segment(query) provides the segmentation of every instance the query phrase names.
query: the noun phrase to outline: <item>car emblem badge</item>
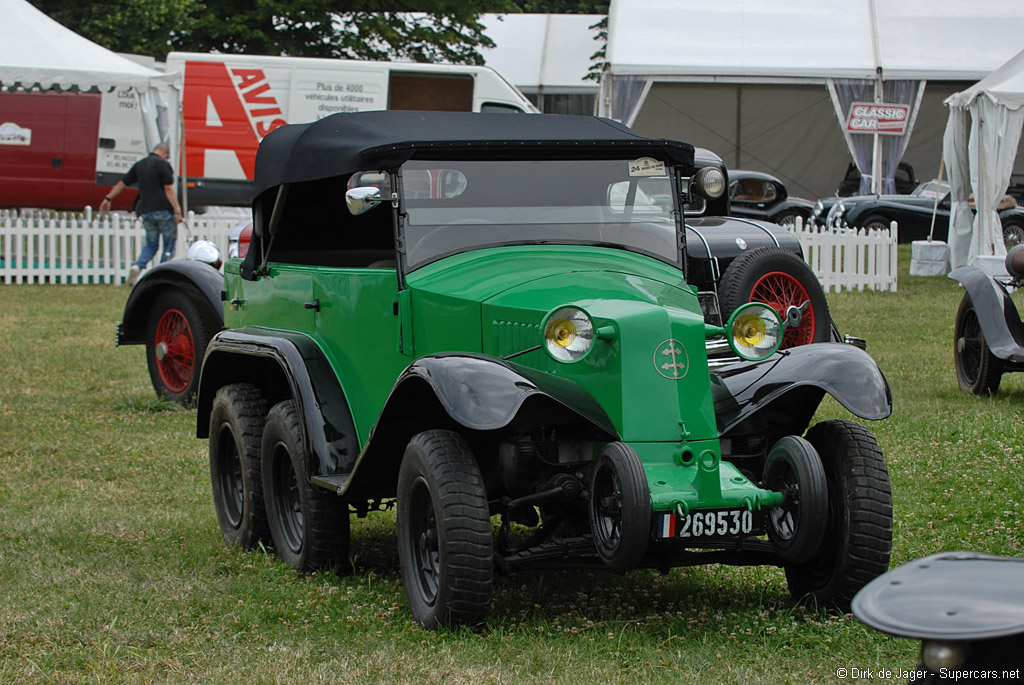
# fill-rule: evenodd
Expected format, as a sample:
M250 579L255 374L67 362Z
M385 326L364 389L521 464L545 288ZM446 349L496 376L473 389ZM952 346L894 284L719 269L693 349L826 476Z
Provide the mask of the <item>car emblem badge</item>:
M654 355L654 364L659 374L671 380L679 380L686 376L688 369L688 356L684 347L679 341L670 338L659 345Z
M740 250L745 250L747 247L747 242L742 238L736 238L735 243Z

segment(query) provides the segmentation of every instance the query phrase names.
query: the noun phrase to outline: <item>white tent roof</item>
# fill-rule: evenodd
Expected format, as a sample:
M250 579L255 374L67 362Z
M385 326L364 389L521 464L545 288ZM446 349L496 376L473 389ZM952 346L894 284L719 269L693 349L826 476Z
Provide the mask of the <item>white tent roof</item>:
M1001 104L1011 109L1017 109L1024 105L1024 49L1007 62L980 81L969 88L953 95L946 100L947 104L954 107L966 107L977 98L981 96L988 97L994 104Z
M41 89L59 88L65 90L75 86L84 91L95 87L105 91L117 87L135 87L142 90L167 82L173 83L179 78L149 69L104 48L73 32L51 19L24 0L0 0L0 84L7 86L19 83L26 89L38 84Z
M514 14L485 14L480 17L485 29L484 33L494 41L497 47L481 50L486 65L496 70L514 85L525 91L550 90L569 91L575 89L597 90L597 81L583 81L591 65L590 57L602 47L594 38L595 32L588 28L602 19L602 15Z
M880 66L885 79L977 80L1001 65L1023 45L1024 3L1019 0L774 0L715 0L612 0L610 7L608 57L613 74L689 78L875 78Z

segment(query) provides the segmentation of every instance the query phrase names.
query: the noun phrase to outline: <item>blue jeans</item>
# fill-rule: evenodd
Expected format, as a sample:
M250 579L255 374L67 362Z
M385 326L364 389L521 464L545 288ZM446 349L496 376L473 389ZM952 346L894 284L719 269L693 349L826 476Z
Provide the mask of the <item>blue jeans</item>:
M161 238L163 241L163 251L160 262L165 262L174 258L177 234L177 226L174 220L174 215L169 211L158 211L140 215L146 234L146 243L135 263L140 269L144 269L157 253Z

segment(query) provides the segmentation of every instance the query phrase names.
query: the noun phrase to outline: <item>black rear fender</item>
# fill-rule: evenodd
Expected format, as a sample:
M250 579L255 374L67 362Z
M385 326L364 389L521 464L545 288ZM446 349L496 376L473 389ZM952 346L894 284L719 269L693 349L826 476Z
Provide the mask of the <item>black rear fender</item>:
M121 324L118 328L117 345L146 344L146 328L155 299L166 290L183 291L194 301L210 333L223 329L223 303L221 294L223 290L223 276L218 270L205 263L188 260L177 260L161 264L145 271L129 294Z
M828 343L817 343L788 349L764 361L740 363L722 368L711 376L719 434L724 437L751 421L762 421L785 434L802 434L824 396L830 395L855 416L870 420L879 420L889 417L892 409L892 396L887 381L875 362L865 351L851 345Z
M525 433L543 426L582 426L585 433L594 440L609 441L619 439L614 425L595 399L575 383L492 357L468 354L447 354L423 357L408 367L396 382L367 443L343 492L353 499L394 497L398 468L407 443L417 433L434 428L444 428L460 432L472 443L495 444L508 435Z
M249 328L223 331L213 338L208 346L199 386L196 429L198 438L209 438L209 422L213 399L218 389L226 385L243 382L258 385L272 405L284 400L293 399L304 422L304 440L308 457L307 472L311 477L349 473L352 469L359 451L358 440L347 401L334 372L320 349L312 339L302 334Z
M966 289L970 297L987 345L994 356L1017 362L1024 362L1024 325L1013 301L1003 286L977 267L961 267L950 272L949 278L959 281Z

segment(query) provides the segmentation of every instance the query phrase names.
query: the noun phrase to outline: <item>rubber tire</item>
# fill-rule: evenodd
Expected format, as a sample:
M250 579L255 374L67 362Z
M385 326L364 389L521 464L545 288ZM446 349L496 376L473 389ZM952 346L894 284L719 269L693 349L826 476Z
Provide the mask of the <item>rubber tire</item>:
M817 342L825 342L830 339L831 321L826 298L819 281L810 268L801 258L780 248L769 246L746 251L732 261L723 274L718 289L724 322L740 306L751 301L760 301L773 307L785 322L787 308L791 305L802 305L805 294L811 305L798 328L786 328L780 349Z
M194 399L198 388L201 365L210 339L209 331L198 305L187 293L177 290L165 290L155 300L147 321L146 338L147 362L152 385L158 396L184 404L190 404ZM157 346L159 342L169 343L169 354L162 360L157 360Z
M789 230L793 227L795 227L796 218L802 218L805 228L811 218L797 211L784 211L771 220L774 223Z
M210 413L209 448L210 471L214 505L223 537L227 544L249 549L255 548L262 541L269 541L270 537L264 500L260 463L260 446L269 404L260 389L250 384L234 384L221 387L215 395Z
M860 226L865 230L889 230L891 227L891 220L881 215L870 215L860 222Z
M825 473L819 455L812 445L802 437L790 435L782 438L771 448L765 461L763 472L762 487L778 492L790 487L795 488L796 496L779 507L772 507L768 517L768 536L779 556L788 563L801 563L811 558L820 546L824 536L828 511L828 494Z
M998 390L1004 370L1003 361L993 355L988 347L969 294L965 293L961 300L956 314L954 334L954 367L958 383L962 389L980 396L995 394Z
M309 480L302 421L293 400L277 403L268 414L260 449L262 477L269 527L274 550L282 560L297 571L304 572L335 568L348 558L350 529L347 503L335 494L312 485Z
M1024 224L1014 220L1008 220L1002 227L1005 246L1008 252L1013 247L1019 245L1024 244Z
M591 529L598 554L608 567L620 573L633 569L641 562L646 552L651 532L652 513L648 481L642 463L634 450L624 443L612 442L605 447L595 461L591 473L588 506Z
M829 420L815 425L804 435L821 457L827 482L829 511L823 542L816 554L805 563L785 566L785 571L791 595L798 600L815 602L820 606L848 612L853 596L866 584L888 570L892 544L892 500L890 483L884 457L873 435L859 423L845 420Z
M485 622L490 606L494 571L489 506L483 479L475 459L461 434L445 430L428 430L413 437L407 445L399 471L397 487L397 527L398 549L405 592L413 619L426 629L463 626L476 627Z

